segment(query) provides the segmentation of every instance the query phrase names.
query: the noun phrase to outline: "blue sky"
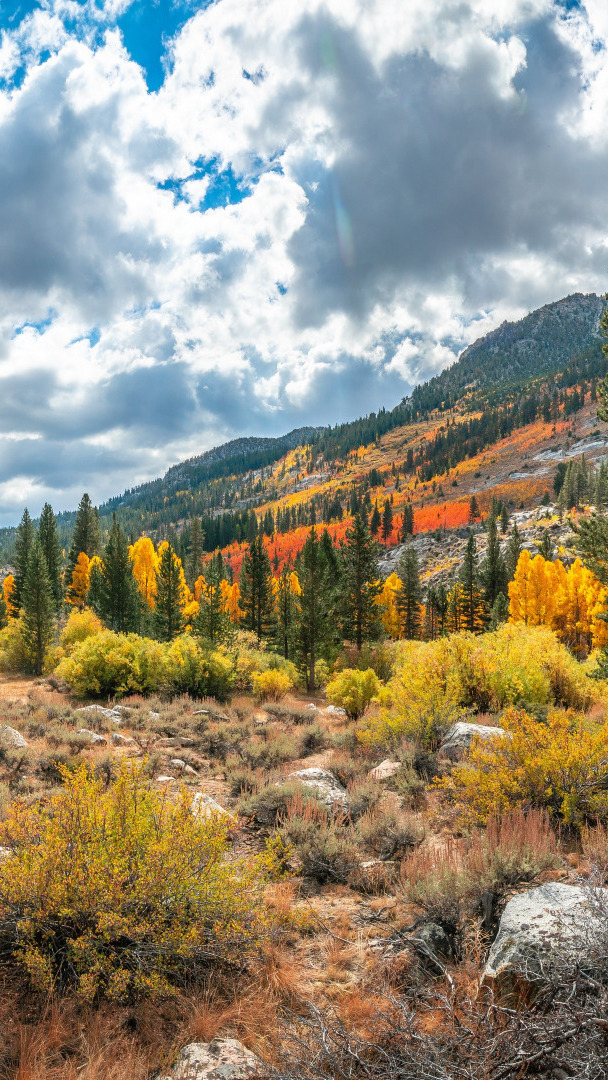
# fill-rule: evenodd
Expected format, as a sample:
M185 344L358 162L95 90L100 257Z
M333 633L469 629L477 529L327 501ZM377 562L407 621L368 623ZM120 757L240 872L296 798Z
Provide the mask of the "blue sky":
M86 488L97 501L162 473L173 463L240 434L277 434L303 424L337 423L399 400L417 383L452 363L466 344L504 320L574 291L607 291L608 135L608 5L599 0L360 0L217 0L213 3L131 0L49 0L35 4L0 0L0 524L16 521L26 503L35 514L47 498L59 509L72 507Z

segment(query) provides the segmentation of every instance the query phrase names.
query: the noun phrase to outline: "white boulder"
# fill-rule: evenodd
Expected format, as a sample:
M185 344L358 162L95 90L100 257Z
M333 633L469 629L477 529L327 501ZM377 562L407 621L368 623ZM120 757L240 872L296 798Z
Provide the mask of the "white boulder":
M20 732L8 725L0 725L0 745L16 749L20 749L27 748L28 743Z
M318 767L311 767L290 773L288 778L294 780L311 789L320 802L330 809L338 806L346 812L349 808L349 798L346 790L329 770L325 770Z
M106 740L104 737L86 728L82 728L77 730L76 734L86 736L89 742L93 745L101 745L99 744L107 745Z
M501 738L510 737L508 732L501 728L493 726L483 725L462 721L457 721L447 733L440 748L440 753L451 760L456 760L467 753L475 737L485 741L489 741Z
M182 1050L169 1076L163 1077L162 1080L255 1080L261 1080L268 1074L260 1060L240 1042L235 1039L223 1039L217 1038L208 1043L191 1043Z
M380 780L378 781L389 779L397 773L401 767L401 763L390 759L386 759L369 771L369 779Z

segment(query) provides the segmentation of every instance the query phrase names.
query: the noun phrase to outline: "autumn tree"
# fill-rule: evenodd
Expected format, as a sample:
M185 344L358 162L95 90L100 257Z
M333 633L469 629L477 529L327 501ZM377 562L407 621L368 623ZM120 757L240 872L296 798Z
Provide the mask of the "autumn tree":
M98 511L92 504L89 496L86 492L82 497L77 510L68 559L68 566L70 574L76 562L79 554L83 551L90 558L95 555L99 555L101 550L101 532Z
M62 550L57 527L57 520L50 504L46 501L41 512L38 528L38 535L44 556L46 560L50 584L56 613L60 611L63 599L62 576Z
M397 595L401 589L402 581L394 571L385 580L376 601L380 610L383 630L388 636L396 640L401 636L401 618L397 603Z
M159 560L154 544L148 536L142 536L133 544L129 546L128 552L132 565L132 571L142 600L149 610L154 610L157 585L157 575Z
M183 631L184 623L183 612L188 596L183 567L173 547L167 540L159 546L159 563L157 573L157 582L156 601L154 613L154 626L157 637L162 641L170 641Z
M133 574L126 538L114 513L112 525L102 560L100 586L99 608L98 613L108 628L118 632L131 632L137 630L139 613L139 604L137 588Z
M240 592L240 605L243 611L243 623L246 628L255 632L259 641L272 630L273 616L272 574L269 556L263 541L263 533L259 532L251 542L243 558L239 580Z
M363 641L377 637L379 632L378 609L376 599L381 590L380 577L378 565L378 548L361 516L357 514L347 532L342 550L342 570L340 582L340 608L342 632L350 639L354 639L357 649L361 649Z
M513 579L509 584L509 617L511 622L523 622L527 625L552 625L557 598L554 587L554 576L550 565L540 554L532 558L528 550L522 550Z
M14 602L18 610L23 606L23 590L29 561L29 557L35 537L34 526L27 508L26 507L16 531L15 548Z
M418 558L414 547L409 543L399 558L397 566L397 573L402 583L396 597L396 604L399 611L402 635L407 640L419 638L421 628L421 611L422 591L420 580Z
M3 597L6 609L6 614L8 619L16 617L19 613L15 595L15 582L13 574L8 574L3 581Z
M37 536L32 543L29 554L27 568L22 590L22 608L23 612L22 635L33 673L38 675L42 673L46 651L52 640L55 628L54 611L54 600L45 556Z
M73 570L71 582L67 592L66 598L67 602L82 611L86 605L90 584L90 561L86 553L82 552L79 555Z

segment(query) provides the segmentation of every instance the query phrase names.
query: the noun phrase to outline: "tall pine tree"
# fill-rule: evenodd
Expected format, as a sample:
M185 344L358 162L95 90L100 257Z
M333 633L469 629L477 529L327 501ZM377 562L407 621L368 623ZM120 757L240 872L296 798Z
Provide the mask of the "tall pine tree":
M171 544L166 541L159 546L159 563L157 573L157 581L156 604L153 618L156 635L162 641L170 641L183 631L184 623L183 611L187 597L185 578L182 565Z
M35 530L28 510L26 507L16 531L15 550L15 567L13 601L18 610L23 606L23 596L25 580L28 567L29 557L35 538Z
M272 574L270 560L260 531L251 542L244 556L239 579L240 595L239 603L243 613L243 626L257 634L258 642L272 630L273 618Z
M317 661L323 656L331 640L333 631L330 597L331 587L328 577L327 563L323 556L315 525L310 530L298 563L300 595L293 639L295 654L301 669L305 673L308 692L313 693L315 689L315 670Z
M100 580L99 614L108 628L118 632L131 632L137 630L140 599L132 569L132 564L129 556L127 540L114 514L112 526L102 560Z
M507 576L504 558L503 558L498 537L497 521L495 515L490 515L487 521L487 545L485 557L481 571L481 580L483 587L483 596L488 609L492 608L499 594L507 595Z
M480 631L483 627L485 616L482 597L478 582L479 577L478 572L476 543L474 533L470 531L460 575L460 583L462 587L462 629L474 632Z
M68 578L71 579L71 575L79 554L82 552L86 553L90 560L94 555L99 555L101 550L101 534L98 511L92 504L89 495L85 492L80 501L76 516L68 560Z
M22 607L23 611L22 634L31 669L37 676L42 673L46 651L52 639L55 627L54 612L54 601L45 556L37 536L31 545L25 578L22 590Z
M410 640L420 637L422 590L420 580L418 558L414 547L409 543L399 558L396 572L401 581L401 586L396 595L396 604L399 612L402 632L404 638Z
M199 598L199 610L194 620L193 629L206 645L215 648L226 641L230 635L232 630L231 618L225 608L224 597L222 591L222 571L221 564L216 558L212 558L205 570L201 583Z
M57 527L57 520L48 501L43 507L39 521L38 536L47 564L48 574L56 612L60 611L63 597L62 576L62 550Z
M342 549L342 571L340 581L340 610L342 633L350 640L354 641L359 651L364 641L376 638L380 631L379 610L376 601L382 587L379 579L378 548L360 514L357 514L346 534L346 541Z
M201 573L204 537L204 533L200 521L198 517L194 517L192 521L190 536L190 546L186 565L188 584L192 590L195 582Z
M505 563L508 581L513 580L519 559L523 549L520 536L516 522L514 522L507 546Z

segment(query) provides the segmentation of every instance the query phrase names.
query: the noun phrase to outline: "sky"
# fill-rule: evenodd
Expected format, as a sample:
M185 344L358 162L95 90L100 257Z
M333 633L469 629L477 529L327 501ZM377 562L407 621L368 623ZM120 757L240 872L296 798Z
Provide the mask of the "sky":
M399 402L417 384L451 364L466 345L503 321L575 291L605 293L608 288L608 4L603 0L27 0L0 0L0 524L14 524L26 504L35 515L47 499L57 510L73 508L84 490L97 502L161 474L173 463L240 435L277 435L300 425L338 423Z

